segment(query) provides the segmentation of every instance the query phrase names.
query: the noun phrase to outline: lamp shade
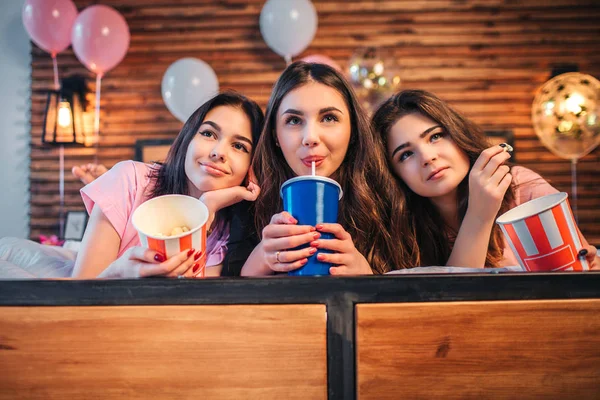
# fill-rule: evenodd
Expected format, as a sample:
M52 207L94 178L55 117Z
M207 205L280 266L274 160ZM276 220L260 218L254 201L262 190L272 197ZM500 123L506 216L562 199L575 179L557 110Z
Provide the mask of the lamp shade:
M63 82L61 89L57 91L48 91L42 136L42 142L47 144L64 145L85 145L86 136L84 127L83 118L85 94L82 88L73 88L73 85L66 78Z

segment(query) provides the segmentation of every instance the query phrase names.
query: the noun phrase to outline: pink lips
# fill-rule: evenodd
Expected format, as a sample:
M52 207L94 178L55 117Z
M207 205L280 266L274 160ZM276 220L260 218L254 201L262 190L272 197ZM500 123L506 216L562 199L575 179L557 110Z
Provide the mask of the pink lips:
M439 168L431 172L427 179L428 181L431 180L436 180L440 178L444 175L444 171L449 168L447 167L441 167L443 168Z
M214 164L210 163L206 162L208 163L201 163L201 166L204 171L213 176L219 177L227 174L227 171L226 171L221 168L220 168Z
M308 167L312 167L312 162L314 161L315 163L315 167L319 167L323 162L325 158L326 157L318 156L310 156L302 159L303 164Z

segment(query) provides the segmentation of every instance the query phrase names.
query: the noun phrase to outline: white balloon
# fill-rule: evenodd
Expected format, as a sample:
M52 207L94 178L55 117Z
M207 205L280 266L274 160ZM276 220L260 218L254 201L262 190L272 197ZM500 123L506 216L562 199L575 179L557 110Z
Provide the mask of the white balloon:
M292 57L297 55L307 48L312 41L316 33L317 27L317 14L315 8L310 0L268 0L262 8L260 16L260 30L263 37L268 46L274 51L285 58L290 61Z
M176 61L169 66L163 76L161 85L161 89L163 100L171 113L180 121L185 122L198 107L217 94L219 90L219 86L217 77L213 69L204 61L194 58L183 58Z

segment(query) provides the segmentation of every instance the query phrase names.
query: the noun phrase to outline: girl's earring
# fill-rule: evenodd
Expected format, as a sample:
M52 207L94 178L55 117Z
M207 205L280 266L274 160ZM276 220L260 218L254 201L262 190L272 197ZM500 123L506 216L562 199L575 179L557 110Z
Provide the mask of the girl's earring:
M280 145L278 141L276 139L276 144L275 142L276 146L276 147L280 147Z

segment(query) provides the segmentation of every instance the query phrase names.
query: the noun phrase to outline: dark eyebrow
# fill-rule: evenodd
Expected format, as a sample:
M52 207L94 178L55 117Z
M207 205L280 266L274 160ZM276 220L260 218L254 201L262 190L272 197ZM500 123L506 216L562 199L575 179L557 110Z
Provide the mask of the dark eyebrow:
M336 111L342 114L343 114L343 112L337 108L332 106L333 107L327 107L319 110L319 114L322 114L333 111ZM300 115L300 116L304 115L304 112L294 109L288 109L281 114L291 114Z
M418 136L421 138L423 138L432 131L438 128L442 128L441 125L436 125L427 129ZM409 146L410 142L408 142L398 146L393 152L392 154L392 158L394 157L396 153L397 153L408 146Z
M318 112L321 114L333 111L336 111L342 114L343 114L343 112L335 107L327 107L322 109Z
M301 111L293 109L288 109L281 114L292 114L299 115L303 115L305 114Z
M235 134L233 138L237 140L243 141L247 143L251 146L253 145L252 141L246 137L238 134Z
M212 121L204 121L202 124L202 125L207 124L211 126L215 129L220 132L221 131L221 127L219 125Z
M246 137L239 134L237 134L233 136L234 139L246 142L252 146L253 145L252 140ZM204 121L201 125L207 124L211 126L216 130L220 132L222 131L220 126L214 122L212 121Z

